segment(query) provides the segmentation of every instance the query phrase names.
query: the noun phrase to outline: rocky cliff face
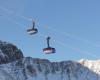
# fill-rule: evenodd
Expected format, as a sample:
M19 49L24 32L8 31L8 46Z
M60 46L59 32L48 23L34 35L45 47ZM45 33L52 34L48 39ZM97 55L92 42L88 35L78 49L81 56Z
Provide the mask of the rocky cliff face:
M10 43L0 41L0 64L11 62L16 60L19 59L23 58L23 54L20 49L19 49L14 45Z
M0 58L1 56L0 61L1 65L0 66L0 80L100 80L100 60L95 61L87 60L80 60L79 62L71 61L54 62L50 62L49 60L43 59L34 58L28 57L24 57L23 59L23 55L21 51L15 46L11 44L7 43L2 42L4 43L0 44Z

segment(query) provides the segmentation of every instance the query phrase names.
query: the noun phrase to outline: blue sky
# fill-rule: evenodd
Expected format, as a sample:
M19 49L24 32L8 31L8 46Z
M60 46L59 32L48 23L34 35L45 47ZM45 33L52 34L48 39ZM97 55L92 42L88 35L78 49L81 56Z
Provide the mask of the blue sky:
M0 40L6 41L14 44L18 46L23 52L25 56L30 56L34 58L45 58L53 61L72 60L78 60L82 58L95 60L96 59L100 59L100 21L100 1L98 0L0 0ZM57 52L54 54L49 55L45 55L42 51L42 49L46 47L46 41L45 37L48 36L48 35L52 37L51 42L51 46L56 48ZM36 27L38 28L39 32L38 34L31 36L27 34L26 30L32 26L32 21L29 19L34 19L36 22ZM48 26L47 28L45 27Z

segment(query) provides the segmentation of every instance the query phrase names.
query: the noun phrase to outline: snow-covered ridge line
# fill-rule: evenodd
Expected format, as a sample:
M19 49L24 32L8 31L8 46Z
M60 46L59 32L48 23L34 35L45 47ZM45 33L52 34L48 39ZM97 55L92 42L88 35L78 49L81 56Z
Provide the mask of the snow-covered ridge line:
M4 64L0 65L0 74L4 78L1 78L1 76L0 77L1 79L0 80L4 80L8 80L8 75L9 76L9 80L100 80L100 66L99 68L100 63L99 63L95 61L92 61L99 65L92 64L87 61L87 65L85 66L79 62L70 61L54 62L50 62L49 60L36 58L27 57L7 64ZM95 67L90 67L89 68L90 64ZM7 77L5 77L6 75Z
M69 61L53 62L48 61L50 60L44 59L35 58L27 57L23 57L23 53L14 45L9 43L4 42L0 42L0 80L100 80L100 60L96 60L94 61L90 60L86 60L82 59L82 60L75 62L77 61Z

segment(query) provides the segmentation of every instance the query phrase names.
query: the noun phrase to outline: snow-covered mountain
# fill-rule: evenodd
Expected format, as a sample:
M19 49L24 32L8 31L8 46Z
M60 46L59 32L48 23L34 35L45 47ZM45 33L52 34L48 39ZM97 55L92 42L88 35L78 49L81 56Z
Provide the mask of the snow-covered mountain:
M89 60L85 60L83 59L78 62L72 61L53 62L48 61L50 60L36 58L26 57L24 57L20 49L19 49L15 46L9 43L1 42L0 43L0 80L100 80L100 60L94 61Z

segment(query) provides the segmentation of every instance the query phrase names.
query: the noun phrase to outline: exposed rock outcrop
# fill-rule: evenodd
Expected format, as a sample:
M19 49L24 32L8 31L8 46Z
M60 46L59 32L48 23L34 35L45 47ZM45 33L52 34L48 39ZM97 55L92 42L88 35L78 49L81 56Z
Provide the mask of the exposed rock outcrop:
M19 49L14 45L10 43L0 41L0 64L6 63L14 61L18 59L20 59L24 57L23 54L20 49Z

